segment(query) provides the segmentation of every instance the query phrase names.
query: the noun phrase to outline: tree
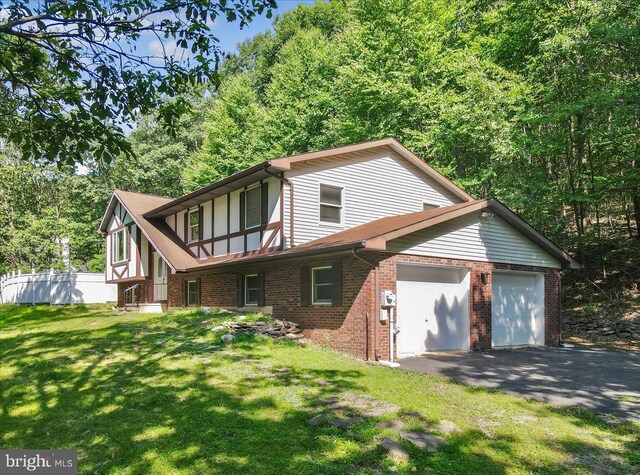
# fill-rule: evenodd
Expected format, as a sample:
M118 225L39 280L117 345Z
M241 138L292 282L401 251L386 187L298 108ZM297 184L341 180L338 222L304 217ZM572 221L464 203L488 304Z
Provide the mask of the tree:
M276 0L197 0L120 0L113 2L97 0L81 0L70 2L33 2L22 0L0 1L0 137L20 149L22 157L60 163L82 162L88 155L104 161L132 150L123 129L140 114L155 113L170 130L187 106L182 95L198 84L215 81L220 51L212 26L221 15L228 21L240 20L240 27L251 21L254 16L264 12L270 17ZM140 51L140 39L157 41L157 52ZM175 97L175 101L163 101L167 97Z

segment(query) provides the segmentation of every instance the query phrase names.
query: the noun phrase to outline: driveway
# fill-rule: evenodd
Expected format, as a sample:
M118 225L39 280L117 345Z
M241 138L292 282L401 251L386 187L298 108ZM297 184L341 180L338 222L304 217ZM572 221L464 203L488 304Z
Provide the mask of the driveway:
M557 405L578 405L604 415L611 414L619 418L640 423L640 353L577 346L572 348L556 348L500 350L484 353L444 353L408 358L400 361L400 368L413 372L443 376L475 386L498 389Z

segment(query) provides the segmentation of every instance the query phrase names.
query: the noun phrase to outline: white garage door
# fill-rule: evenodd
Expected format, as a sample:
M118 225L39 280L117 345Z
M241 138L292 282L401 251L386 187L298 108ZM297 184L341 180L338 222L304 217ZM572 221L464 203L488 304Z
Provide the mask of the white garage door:
M469 271L465 268L454 268L411 265L399 265L397 272L397 306L399 332L397 336L398 356L404 357L423 353L427 351L452 350L468 350L470 330L469 321Z
M492 285L492 346L499 347L529 345L544 345L544 274L508 272L493 272Z

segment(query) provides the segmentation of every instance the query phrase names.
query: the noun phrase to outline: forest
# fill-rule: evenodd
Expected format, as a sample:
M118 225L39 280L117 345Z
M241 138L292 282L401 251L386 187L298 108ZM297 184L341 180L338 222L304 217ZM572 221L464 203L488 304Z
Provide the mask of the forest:
M109 161L87 155L84 167L47 164L20 156L20 151L5 144L0 152L0 270L61 268L58 238L70 236L72 266L99 272L104 267L103 238L95 232L106 203L114 188L177 197L265 159L379 138L393 136L476 198L496 197L577 258L584 268L566 276L569 294L583 302L640 304L638 289L640 254L640 3L621 0L428 0L337 0L298 7L275 19L272 30L249 39L220 61L220 81L176 99L189 107L170 134L154 113L141 115L128 139L132 152Z

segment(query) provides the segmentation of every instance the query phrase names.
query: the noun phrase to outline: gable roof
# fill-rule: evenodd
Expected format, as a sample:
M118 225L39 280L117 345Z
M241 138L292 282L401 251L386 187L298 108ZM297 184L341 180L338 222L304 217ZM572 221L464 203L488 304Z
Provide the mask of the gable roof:
M352 145L330 148L322 150L268 160L253 166L181 197L159 205L144 213L145 217L164 217L210 200L246 185L291 169L292 165L332 157L379 148L388 148L409 162L444 188L462 201L469 201L473 198L405 147L394 138L390 137L379 140L375 140Z
M185 245L163 219L145 219L144 214L155 207L171 202L171 198L157 196L119 190L115 190L111 198L101 222L99 231L106 232L109 220L117 202L120 202L135 223L171 268L175 271L182 271L198 266L198 261L189 251Z

